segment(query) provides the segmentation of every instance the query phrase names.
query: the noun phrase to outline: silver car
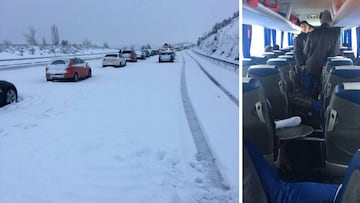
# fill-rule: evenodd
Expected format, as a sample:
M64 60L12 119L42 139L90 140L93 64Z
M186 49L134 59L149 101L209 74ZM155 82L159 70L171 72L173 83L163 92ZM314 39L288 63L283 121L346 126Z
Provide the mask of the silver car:
M121 55L123 54L117 53L115 54L108 54L103 58L102 65L103 67L110 66L122 67L126 65L126 58Z
M159 62L165 62L165 61L169 62L173 62L175 58L174 53L173 51L161 51L159 55Z

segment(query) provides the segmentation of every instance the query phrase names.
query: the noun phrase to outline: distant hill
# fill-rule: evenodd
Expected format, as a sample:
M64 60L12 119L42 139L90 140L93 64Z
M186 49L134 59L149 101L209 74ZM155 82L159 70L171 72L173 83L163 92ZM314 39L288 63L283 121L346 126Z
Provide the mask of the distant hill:
M224 59L231 61L239 61L239 17L234 15L234 17L225 20L221 23L217 23L214 27L212 31L199 38L197 45L198 49L202 52L208 55Z

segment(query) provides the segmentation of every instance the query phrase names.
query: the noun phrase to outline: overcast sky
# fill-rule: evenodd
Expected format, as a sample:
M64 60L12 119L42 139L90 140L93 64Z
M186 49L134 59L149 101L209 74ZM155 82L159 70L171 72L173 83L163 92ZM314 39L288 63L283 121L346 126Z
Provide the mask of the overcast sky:
M23 34L29 32L29 26L33 26L36 31L36 37L39 43L44 36L48 43L51 42L51 26L55 23L58 27L60 36L60 40L67 40L71 43L82 43L84 39L88 39L101 46L106 41L110 46L120 48L126 45L140 45L148 43L153 46L158 46L165 42L173 43L186 41L187 42L195 42L204 32L208 32L216 22L220 22L224 19L233 15L233 13L239 10L239 0L126 0L36 0L1 0L0 15L0 44L5 40L9 40L15 43L26 43Z

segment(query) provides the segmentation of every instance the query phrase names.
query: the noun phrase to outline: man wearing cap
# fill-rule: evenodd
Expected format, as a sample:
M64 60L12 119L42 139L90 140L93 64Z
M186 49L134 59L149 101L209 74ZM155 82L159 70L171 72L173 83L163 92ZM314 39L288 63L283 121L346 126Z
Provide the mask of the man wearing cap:
M322 68L326 61L327 57L335 56L339 53L340 39L340 28L336 27L330 27L330 24L332 21L331 13L327 10L320 13L320 18L321 26L315 29L309 33L305 44L304 51L305 56L306 60L304 68L303 88L303 92L305 96L309 96L316 100L318 99L320 84L320 80Z
M301 21L298 25L301 29L301 33L295 38L294 43L294 53L296 65L297 72L296 77L295 83L296 81L296 87L302 87L302 83L301 81L303 76L302 75L304 67L306 60L304 53L304 48L308 33L310 31L311 25L306 21ZM301 74L301 78L300 76Z

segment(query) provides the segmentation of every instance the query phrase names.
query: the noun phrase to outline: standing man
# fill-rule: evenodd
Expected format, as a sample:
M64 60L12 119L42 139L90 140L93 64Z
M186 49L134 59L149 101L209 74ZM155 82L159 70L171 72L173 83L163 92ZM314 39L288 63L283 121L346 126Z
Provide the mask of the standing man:
M320 13L320 18L321 26L315 29L309 33L306 41L304 49L304 53L306 58L304 69L303 88L303 92L305 96L309 96L316 100L318 99L320 85L320 81L322 68L326 61L327 57L335 56L339 53L340 39L340 28L334 27L330 27L330 24L332 21L331 13L327 10Z
M294 43L294 53L296 65L295 86L298 90L298 88L302 88L303 84L302 80L303 78L303 73L304 67L306 60L304 52L304 48L308 34L309 33L312 26L306 21L301 21L298 25L301 29L301 33L295 38Z

